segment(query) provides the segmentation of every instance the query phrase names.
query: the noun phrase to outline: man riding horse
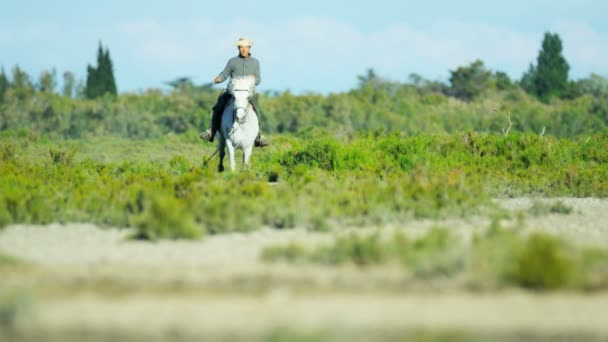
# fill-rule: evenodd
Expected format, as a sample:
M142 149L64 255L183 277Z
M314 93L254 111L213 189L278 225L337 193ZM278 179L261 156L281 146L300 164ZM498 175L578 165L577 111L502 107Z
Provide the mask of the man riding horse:
M230 77L231 78L249 76L255 78L256 87L261 81L259 61L251 56L250 49L252 45L252 41L247 38L240 38L236 44L239 51L239 55L230 59L227 63L223 71L214 79L214 83L221 83ZM221 123L221 117L225 107L231 98L229 92L223 91L218 98L217 102L213 108L213 113L209 129L208 129L200 135L200 138L212 143ZM259 132L255 141L255 146L263 147L269 144ZM261 114L258 102L258 95L256 94L251 98L251 103L258 116Z

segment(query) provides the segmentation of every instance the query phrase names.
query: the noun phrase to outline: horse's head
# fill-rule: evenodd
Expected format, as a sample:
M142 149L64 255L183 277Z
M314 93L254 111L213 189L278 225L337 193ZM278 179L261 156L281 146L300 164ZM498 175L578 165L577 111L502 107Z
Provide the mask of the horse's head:
M254 93L255 82L255 78L251 76L243 77L235 78L231 79L228 88L229 93L233 95L234 99L234 106L236 113L236 119L239 121L243 121L247 113L247 109L249 105L249 100Z

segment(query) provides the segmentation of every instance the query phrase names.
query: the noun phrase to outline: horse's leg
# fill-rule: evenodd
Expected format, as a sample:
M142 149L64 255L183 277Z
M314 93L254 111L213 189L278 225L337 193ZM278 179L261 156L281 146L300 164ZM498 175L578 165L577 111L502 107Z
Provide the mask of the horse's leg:
M226 141L226 146L228 151L228 155L230 164L231 171L235 171L236 167L235 160L235 149L231 141Z
M253 146L249 146L243 150L243 167L247 167L249 164L249 160L251 156L253 148Z
M223 162L225 155L225 140L222 138L224 137L219 137L218 141L219 159L218 172L223 172L224 170Z

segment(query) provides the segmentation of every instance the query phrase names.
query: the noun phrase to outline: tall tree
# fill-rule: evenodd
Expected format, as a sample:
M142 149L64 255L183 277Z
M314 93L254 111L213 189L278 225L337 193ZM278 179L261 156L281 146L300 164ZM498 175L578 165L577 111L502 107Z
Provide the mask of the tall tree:
M531 94L535 94L536 96L535 80L536 74L536 68L531 62L530 64L527 72L525 72L521 79L519 83L522 89Z
M33 89L33 85L29 75L17 65L13 68L12 87L12 88L19 89L24 89L28 90Z
M50 71L46 70L41 73L39 79L39 87L40 91L48 93L52 93L54 92L57 85L57 74L55 68Z
M562 54L562 42L558 34L551 34L547 32L542 43L542 49L539 54L535 83L538 95L542 98L547 99L553 96L561 96L567 90L568 84L568 76L569 66Z
M104 73L104 78L105 90L112 95L117 95L117 90L115 78L114 73L113 63L111 59L109 50L107 47L104 56L104 64L105 68Z
M381 81L380 77L378 76L373 68L368 68L365 75L358 75L357 77L359 84L359 88L363 88L368 85L370 84L374 84L375 85Z
M467 101L469 101L480 95L487 86L492 75L491 71L487 70L481 60L475 60L470 66L460 67L454 71L450 71L451 75L450 79L451 85L450 89L448 90L450 94L457 98Z
M104 50L100 41L97 56L97 66L95 67L88 65L87 68L87 77L85 93L87 98L94 98L105 95L107 92L111 95L116 95L117 93L115 79L113 73L113 64L110 57L109 49Z
M492 77L494 81L497 90L505 90L511 88L513 84L511 80L508 75L504 72L500 71L496 71Z
M534 94L542 100L547 101L553 97L559 97L566 96L569 89L568 78L569 66L562 54L563 47L562 42L558 34L552 34L547 31L543 39L541 49L537 58L537 66L530 65L530 70L522 78L521 84L523 88L529 92Z
M4 98L5 91L10 87L10 83L3 67L0 70L0 102L3 102Z
M72 97L74 93L74 90L76 82L75 77L73 73L69 71L65 71L63 74L63 87L62 92L63 96L70 97Z

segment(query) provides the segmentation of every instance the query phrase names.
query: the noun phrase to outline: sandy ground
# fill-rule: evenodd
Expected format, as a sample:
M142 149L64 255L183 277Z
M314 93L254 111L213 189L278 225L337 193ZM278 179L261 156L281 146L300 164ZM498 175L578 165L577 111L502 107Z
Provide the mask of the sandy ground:
M15 338L25 340L43 335L65 340L69 336L108 337L129 339L158 340L218 339L230 337L248 340L284 327L297 332L325 331L366 340L365 335L398 336L400 332L418 329L435 331L452 330L482 334L552 336L588 336L608 339L608 293L592 294L539 294L517 291L480 294L442 286L402 286L407 281L399 270L390 267L373 271L363 271L347 267L336 267L269 265L260 262L259 255L264 247L295 241L307 244L318 244L333 240L331 234L310 232L302 229L284 230L263 229L247 234L226 234L207 237L200 241L174 241L148 242L127 240L128 230L101 228L88 224L54 225L44 226L11 225L0 232L0 254L11 256L30 264L26 268L0 270L0 292L23 294L29 304L11 323ZM526 218L527 227L552 233L576 242L608 246L608 199L558 199L575 210L569 215L555 214ZM438 224L456 230L466 236L489 225L488 218L412 221L390 229L401 229L416 235ZM535 199L521 198L498 201L499 205L514 212L528 209Z

